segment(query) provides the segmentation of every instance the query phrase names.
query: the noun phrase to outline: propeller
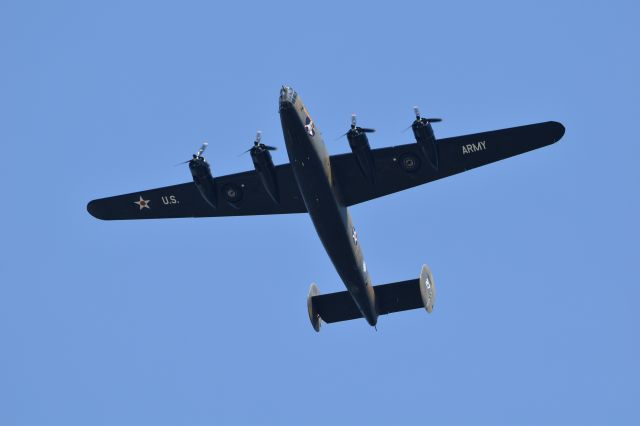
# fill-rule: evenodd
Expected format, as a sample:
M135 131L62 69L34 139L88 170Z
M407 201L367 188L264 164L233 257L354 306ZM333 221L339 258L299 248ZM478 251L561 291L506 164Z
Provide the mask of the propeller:
M267 145L262 143L261 140L261 135L262 133L259 129L256 134L256 138L254 142L254 146L245 151L241 154L240 155L246 154L247 152L254 151L258 151L267 150L272 151L277 150L277 147Z
M422 118L420 114L419 107L415 105L413 109L416 116L416 121L427 122L432 123L441 122L442 120L443 119L437 118Z
M201 156L208 146L208 142L203 142L203 143L199 149L194 155L193 153L193 158L189 160L176 164L176 166L179 165L189 163L194 160L202 158L203 159L205 158Z
M425 118L421 117L420 111L418 106L414 106L413 109L416 117L415 121L425 123L435 123L443 121L441 120L443 119L437 118ZM403 130L403 133L413 127L414 122Z
M368 128L358 127L357 124L357 117L355 113L352 113L351 118L351 126L350 130L343 134L339 137L336 140L341 138L354 131L358 132L367 133L372 133L376 131L376 130L372 128Z
M375 129L358 127L356 124L356 115L354 112L351 117L351 130L355 130L360 131L366 133L371 133L375 132Z

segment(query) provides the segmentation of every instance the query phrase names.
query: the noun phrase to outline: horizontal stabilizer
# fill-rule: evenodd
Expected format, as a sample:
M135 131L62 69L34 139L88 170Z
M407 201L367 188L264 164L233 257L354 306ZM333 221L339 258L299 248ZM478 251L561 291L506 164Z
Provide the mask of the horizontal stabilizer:
M434 300L434 284L430 271L424 266L421 278L374 286L377 314L381 315L413 309L424 308L431 312ZM348 291L320 295L311 294L311 309L326 323L330 323L362 318L362 314Z

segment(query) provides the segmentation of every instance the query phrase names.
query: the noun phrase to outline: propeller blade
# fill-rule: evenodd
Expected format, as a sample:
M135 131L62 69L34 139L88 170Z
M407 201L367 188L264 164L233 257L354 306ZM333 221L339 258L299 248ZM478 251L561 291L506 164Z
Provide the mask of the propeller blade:
M371 128L360 128L358 129L365 133L371 133L375 132L375 129Z
M344 137L349 133L347 132L345 132L345 133L341 135L334 139L334 141L336 141Z
M268 150L273 151L277 150L277 147L267 145L263 145L264 148Z
M238 157L242 156L249 152L253 149L253 148L254 147L250 148L247 150L239 154Z
M435 123L440 122L443 120L440 118L427 118L424 120L426 120L431 123Z
M206 149L208 147L208 143L206 142L205 141L195 155L196 157L200 157Z

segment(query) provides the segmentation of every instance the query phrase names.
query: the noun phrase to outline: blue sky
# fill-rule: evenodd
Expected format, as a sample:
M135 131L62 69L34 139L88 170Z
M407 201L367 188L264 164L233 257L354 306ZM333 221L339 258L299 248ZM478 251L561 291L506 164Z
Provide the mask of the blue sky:
M384 2L280 2L217 4L210 2L0 2L0 130L3 191L0 302L0 425L399 424L639 424L640 360L638 297L640 144L638 140L639 8L635 2ZM90 199L189 181L188 169L173 164L185 160L207 139L214 175L250 169L250 157L237 155L249 147L258 128L266 143L284 148L277 109L278 89L284 82L298 89L333 154L348 151L347 140L333 140L347 130L351 112L359 113L359 123L379 130L370 139L374 147L410 142L411 107L418 103L425 115L444 117L435 132L443 137L549 120L562 121L568 132L557 145L351 208L374 283L384 283L416 277L425 261L434 271L439 300L432 316L420 310L382 317L376 332L360 320L326 326L316 335L306 316L306 294L312 280L326 293L343 289L307 215L105 223L89 216L84 208ZM275 163L287 162L285 150L275 152Z

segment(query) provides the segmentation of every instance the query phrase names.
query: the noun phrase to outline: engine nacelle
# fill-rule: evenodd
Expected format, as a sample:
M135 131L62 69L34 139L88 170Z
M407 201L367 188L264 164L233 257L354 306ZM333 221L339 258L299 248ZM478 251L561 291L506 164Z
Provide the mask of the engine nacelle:
M274 202L279 203L279 191L275 167L270 153L268 149L251 149L250 152L251 158L255 168L266 191L273 200Z
M419 145L424 156L432 166L434 170L438 170L438 150L434 133L431 123L428 119L421 118L417 118L411 126L418 145Z
M366 132L356 127L347 132L347 138L351 149L356 158L359 167L364 176L372 183L374 182L375 172L375 168L372 153Z
M193 178L193 180L200 193L207 203L216 209L217 204L217 191L215 182L211 172L210 166L203 157L194 155L193 159L189 161L189 168Z

